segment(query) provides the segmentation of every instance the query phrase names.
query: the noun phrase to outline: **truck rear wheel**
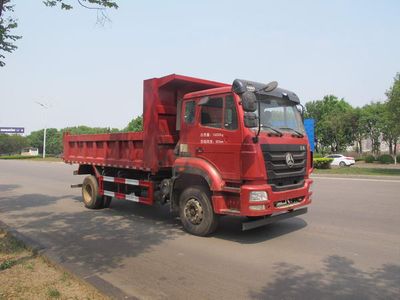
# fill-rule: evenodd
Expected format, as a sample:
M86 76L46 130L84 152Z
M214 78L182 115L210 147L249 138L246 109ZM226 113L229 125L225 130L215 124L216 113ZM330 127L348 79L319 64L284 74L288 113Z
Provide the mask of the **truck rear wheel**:
M194 235L201 236L207 236L216 230L218 223L218 215L215 214L210 200L210 193L203 186L194 186L185 189L180 196L179 205L180 218L183 226L186 231Z
M82 196L85 207L89 208L90 209L98 209L103 207L103 197L99 195L99 192L98 183L95 177L91 175L86 177L85 178L82 185Z

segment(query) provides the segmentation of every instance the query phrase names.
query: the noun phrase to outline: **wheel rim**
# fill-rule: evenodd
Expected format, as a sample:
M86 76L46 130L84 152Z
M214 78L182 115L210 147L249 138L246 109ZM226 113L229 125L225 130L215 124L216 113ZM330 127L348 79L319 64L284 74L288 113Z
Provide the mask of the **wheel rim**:
M193 198L190 198L186 203L184 210L185 215L186 219L190 221L193 225L198 225L202 222L204 214L203 209L199 201Z
M85 203L89 203L91 201L92 197L93 190L90 184L89 184L85 185L85 186L83 190L83 199Z

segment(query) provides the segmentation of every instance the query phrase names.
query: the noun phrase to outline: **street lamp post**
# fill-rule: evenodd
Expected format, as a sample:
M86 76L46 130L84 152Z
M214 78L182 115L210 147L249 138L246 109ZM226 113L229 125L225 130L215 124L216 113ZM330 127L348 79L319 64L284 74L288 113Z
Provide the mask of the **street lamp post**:
M46 113L44 113L44 117L45 123L44 128L43 145L43 152L42 156L44 160L46 153L46 133L47 129L46 118ZM44 109L48 109L49 107L48 105L37 101L35 102L42 107Z

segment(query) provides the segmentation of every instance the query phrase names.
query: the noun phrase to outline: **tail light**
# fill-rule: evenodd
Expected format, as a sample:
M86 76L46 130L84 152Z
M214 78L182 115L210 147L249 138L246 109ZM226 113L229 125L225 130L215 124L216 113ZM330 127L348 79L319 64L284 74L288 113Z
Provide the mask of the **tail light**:
M345 159L350 160L354 160L354 157L345 157Z

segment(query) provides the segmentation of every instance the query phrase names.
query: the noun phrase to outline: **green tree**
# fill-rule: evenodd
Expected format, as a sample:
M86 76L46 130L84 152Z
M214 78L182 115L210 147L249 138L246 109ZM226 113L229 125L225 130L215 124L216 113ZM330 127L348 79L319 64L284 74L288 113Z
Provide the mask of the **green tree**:
M315 133L317 138L317 151L323 151L328 148L332 152L338 152L353 142L353 133L351 125L353 107L343 99L340 99L333 95L327 95L321 100L313 101L306 103L306 117L316 119Z
M129 122L127 126L123 131L129 131L138 132L143 130L143 116L138 116L138 117L131 119L133 120Z
M393 145L393 154L396 159L398 141L400 140L400 73L397 73L394 79L394 83L386 93L387 99L387 117L391 131L392 135Z
M7 155L15 154L20 154L21 150L28 145L28 142L26 138L22 136L18 135L14 135L0 134L0 154L9 154Z
M109 133L116 132L120 131L116 128L104 127L91 127L80 125L82 126L69 127L62 129L61 128L61 133L67 132L74 135L77 134L92 134Z
M62 153L62 139L61 132L59 131L55 128L48 128L46 134L46 154L57 155L61 153ZM42 129L43 130L34 131L27 137L29 142L29 145L33 147L37 147L39 150L39 152L43 153L43 140L44 130Z
M59 130L52 128L47 129L46 136L46 153L53 155L60 155L63 151L63 143L62 138L64 133L67 132L71 134L95 134L106 133L119 132L119 130L115 128L99 127L77 126L75 127L70 127ZM39 151L43 153L43 138L44 130L33 131L28 137L29 145L35 147L39 148Z
M363 109L358 107L357 107L350 112L349 120L352 131L351 133L353 142L356 142L356 149L357 153L362 154L363 150L362 145L362 141L366 138L367 134L367 131L362 117L363 115Z
M4 66L5 52L10 53L18 49L14 42L22 37L14 34L13 31L18 25L17 20L15 17L8 15L13 13L14 9L13 0L0 0L0 67ZM110 8L118 9L118 6L115 1L109 0L44 0L43 3L49 7L59 7L63 10L69 10L73 9L75 4L77 4L81 7L88 9L96 10L98 12L97 16L97 20L99 23L103 23L108 19L105 13L105 9Z
M10 0L0 0L0 67L3 67L5 65L4 60L6 52L10 53L17 49L17 46L13 43L17 40L21 38L21 37L12 33L13 30L18 27L16 19L7 14L14 12L14 6L10 4Z
M363 112L361 118L361 122L363 125L366 132L366 136L370 138L372 145L372 151L375 155L379 154L381 142L381 136L383 128L384 119L385 111L385 104L378 102L372 102L362 107Z

